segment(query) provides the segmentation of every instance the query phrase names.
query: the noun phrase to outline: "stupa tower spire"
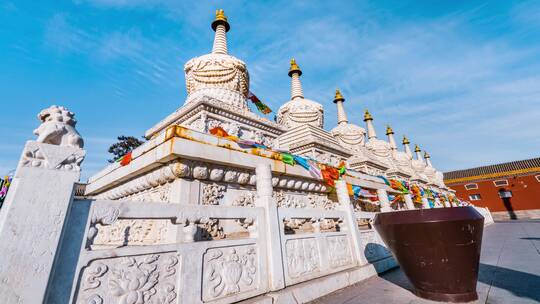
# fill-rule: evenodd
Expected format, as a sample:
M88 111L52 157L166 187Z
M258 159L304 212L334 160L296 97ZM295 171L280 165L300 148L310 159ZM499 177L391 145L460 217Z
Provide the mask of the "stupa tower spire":
M220 9L215 12L215 17L211 24L211 28L215 31L215 35L211 53L190 59L184 66L186 85L188 96L185 103L196 102L209 97L229 105L242 112L250 111L246 100L249 94L249 75L247 67L245 63L237 58L228 54L226 33L231 29L224 11Z
M348 122L348 121L343 104L345 100L341 93L340 93L339 89L336 89L335 96L335 97L333 101L336 105L337 107L338 125L345 124L349 123Z
M424 153L424 158L428 167L433 167L430 159L430 156L426 150Z
M409 145L410 143L409 139L404 135L403 138L402 145L403 143L405 153L410 157L412 158L413 156Z
M216 15L215 19L212 23L212 28L215 32L214 42L213 45L212 54L228 54L227 46L227 42L226 33L230 30L230 26L224 13L224 10L220 9L221 10L216 10Z
M415 143L415 148L414 152L416 153L417 160L422 160L421 150L419 146L416 144Z
M388 140L392 149L395 150L397 150L397 146L394 137L394 132L392 128L388 125L387 124L386 133L387 137L388 135Z
M296 62L294 58L290 60L290 69L288 73L288 74L291 78L291 99L293 100L299 98L304 98L302 87L299 77L303 74Z
M366 123L367 127L367 131L368 139L375 138L377 138L376 132L374 127L373 124L373 118L367 109L366 108L364 116L364 120Z

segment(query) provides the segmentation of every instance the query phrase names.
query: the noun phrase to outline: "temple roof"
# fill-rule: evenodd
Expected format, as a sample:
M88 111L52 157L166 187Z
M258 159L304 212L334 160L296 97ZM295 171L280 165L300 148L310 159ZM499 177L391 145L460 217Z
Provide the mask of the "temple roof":
M467 169L445 172L444 177L445 182L458 182L490 178L534 172L540 172L540 157L530 159L515 161L484 166Z

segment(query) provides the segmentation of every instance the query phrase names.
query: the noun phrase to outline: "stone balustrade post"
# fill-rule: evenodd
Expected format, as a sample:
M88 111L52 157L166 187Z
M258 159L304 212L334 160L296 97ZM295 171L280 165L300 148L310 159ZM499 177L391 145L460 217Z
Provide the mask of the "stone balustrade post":
M33 141L28 141L25 146L9 192L3 207L0 211L0 297L2 303L45 303L50 279L54 274L58 251L61 247L61 240L64 229L64 224L69 214L74 193L75 183L79 181L80 173L80 165L85 154L83 149L72 146L62 146Z
M381 212L389 212L394 210L390 207L390 201L389 203L388 195L385 189L377 189L377 193L381 208Z
M256 185L257 193L256 206L265 208L266 227L261 227L266 238L267 246L267 250L266 254L269 265L269 286L272 291L283 289L285 285L282 254L281 251L281 241L280 224L278 214L277 203L273 197L272 174L271 168L269 164L259 164L256 168Z
M347 227L352 239L352 246L354 255L356 259L358 266L367 263L366 259L364 255L361 238L360 232L357 225L357 221L355 213L354 208L350 200L349 193L347 187L346 182L342 180L335 181L336 192L338 199L339 205L339 209L345 212L346 216L345 220ZM388 198L385 199L388 201Z
M404 197L406 205L408 210L414 210L416 209L411 196L410 194L405 194Z

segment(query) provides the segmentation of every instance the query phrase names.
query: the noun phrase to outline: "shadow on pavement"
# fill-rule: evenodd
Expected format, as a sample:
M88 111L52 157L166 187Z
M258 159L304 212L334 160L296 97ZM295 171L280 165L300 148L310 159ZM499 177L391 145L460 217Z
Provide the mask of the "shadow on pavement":
M498 288L506 290L521 298L528 298L540 302L540 276L510 269L481 263L478 281ZM378 275L385 280L410 291L414 293L414 288L406 276L401 269L394 269Z
M528 273L497 266L480 263L479 281L498 288L504 289L511 292L517 296L523 298L529 298L540 302L540 276Z
M540 237L524 237L522 238L519 239L528 240L540 240Z

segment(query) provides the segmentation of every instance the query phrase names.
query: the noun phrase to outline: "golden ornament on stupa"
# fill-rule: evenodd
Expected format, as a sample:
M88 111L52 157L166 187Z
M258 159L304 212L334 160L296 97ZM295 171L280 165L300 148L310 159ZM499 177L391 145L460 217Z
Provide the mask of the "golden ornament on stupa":
M364 117L364 121L373 120L373 118L371 114L369 112L367 108L365 111Z
M337 103L339 101L343 101L345 100L341 93L339 89L336 89L335 93L335 97L333 101L335 103Z
M410 142L406 136L404 134L402 142L403 145L407 145L411 143Z
M211 25L212 28L215 32L218 25L224 25L225 27L226 32L228 32L230 30L230 26L227 20L227 18L225 14L223 9L220 9L216 10L216 15L214 20Z
M291 78L294 73L298 73L298 76L301 76L302 74L302 72L296 62L294 58L293 57L290 61L290 69L288 73L288 74Z

